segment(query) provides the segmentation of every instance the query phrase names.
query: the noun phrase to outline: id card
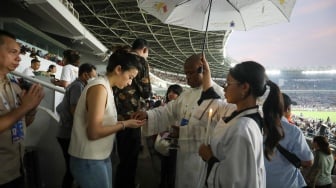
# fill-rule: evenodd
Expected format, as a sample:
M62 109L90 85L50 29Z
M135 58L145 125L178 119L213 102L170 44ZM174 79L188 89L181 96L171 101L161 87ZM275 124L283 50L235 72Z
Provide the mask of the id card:
M184 118L183 118L180 123L180 126L184 126L188 125L189 120Z
M19 120L19 121L15 123L11 130L12 136L12 142L15 143L21 141L19 140L23 140L24 137L23 124L22 120Z

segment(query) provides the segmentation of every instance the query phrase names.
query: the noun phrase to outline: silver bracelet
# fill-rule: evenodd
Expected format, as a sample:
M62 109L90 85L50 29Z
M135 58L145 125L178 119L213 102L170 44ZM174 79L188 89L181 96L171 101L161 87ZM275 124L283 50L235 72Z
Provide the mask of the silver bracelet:
M124 131L126 127L125 126L125 125L123 121L120 121L121 124L123 128Z

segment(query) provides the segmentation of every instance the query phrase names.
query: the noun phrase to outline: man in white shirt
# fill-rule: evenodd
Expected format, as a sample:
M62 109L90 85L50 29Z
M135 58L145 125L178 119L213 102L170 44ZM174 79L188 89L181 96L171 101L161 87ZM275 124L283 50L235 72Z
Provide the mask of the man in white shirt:
M35 76L34 72L38 71L38 70L40 67L40 62L39 60L34 58L34 59L31 60L31 66L26 68L22 73L28 76L35 77Z
M78 75L78 67L80 63L80 57L78 52L74 50L68 49L70 50L65 50L63 53L63 61L65 65L62 70L62 74L61 75L60 80L54 80L53 83L58 86L64 87L65 88L66 87L76 79Z

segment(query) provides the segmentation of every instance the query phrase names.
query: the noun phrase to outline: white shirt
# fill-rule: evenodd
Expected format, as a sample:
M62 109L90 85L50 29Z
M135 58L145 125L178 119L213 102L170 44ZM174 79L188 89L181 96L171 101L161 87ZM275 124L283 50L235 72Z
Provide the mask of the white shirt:
M30 76L34 77L35 76L34 71L35 70L30 67L26 67L28 68L24 69L22 73L28 76Z
M167 130L169 126L182 121L182 119L188 119L188 125L180 126L179 139L178 143L180 147L177 151L176 171L175 188L196 188L201 171L203 162L198 153L198 149L201 144L204 141L206 126L195 114L198 106L197 102L200 98L202 92L202 88L191 88L189 89L185 89L177 99L168 103L167 105L163 106L147 111L148 119L147 125L143 127L143 133L146 135L153 135ZM222 97L224 97L223 88L214 83L214 90ZM232 109L228 107L227 110ZM208 109L204 109L205 112Z
M252 118L246 117L241 117L243 116L257 112L257 109L250 109L239 114L227 123L222 120L218 122L211 139L211 148L215 157L220 161L215 163L212 168L207 179L208 188L243 188L247 187L252 188L264 188L266 185L266 177L264 164L263 143L263 138L259 126Z
M74 81L78 76L78 74L79 68L73 65L69 64L67 64L67 65L63 67L62 72L60 79L61 80L62 80L66 81L70 83Z

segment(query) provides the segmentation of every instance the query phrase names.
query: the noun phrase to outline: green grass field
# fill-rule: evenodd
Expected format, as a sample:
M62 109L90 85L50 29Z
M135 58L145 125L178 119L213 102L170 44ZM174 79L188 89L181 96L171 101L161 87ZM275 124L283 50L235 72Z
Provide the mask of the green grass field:
M331 122L336 123L336 112L334 111L299 111L293 110L292 113L293 114L297 116L303 115L303 117L307 118L318 119L316 120L323 119L325 121L329 116Z

